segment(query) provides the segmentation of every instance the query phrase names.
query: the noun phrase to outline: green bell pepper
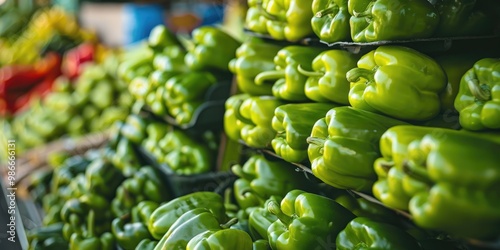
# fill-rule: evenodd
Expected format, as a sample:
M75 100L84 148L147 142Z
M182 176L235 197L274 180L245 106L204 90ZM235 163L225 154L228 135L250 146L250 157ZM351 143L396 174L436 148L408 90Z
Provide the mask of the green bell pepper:
M97 236L94 230L95 216L95 210L90 210L88 214L87 230L86 230L85 234L76 233L76 232L72 234L69 243L69 250L110 250L114 249L114 238L112 234L108 232L106 232L99 236Z
M349 102L353 107L381 113L400 119L420 121L429 119L437 115L440 110L439 93L443 91L446 86L446 75L440 65L433 59L415 50L406 47L396 46L382 46L364 55L357 63L358 67L347 72L346 76L351 85L349 95Z
M479 60L481 55L469 53L465 54L460 54L446 55L435 57L436 62L441 66L446 74L447 78L447 83L445 88L440 94L440 100L441 112L447 113L446 112L450 113L455 110L454 102L458 93L461 80L462 76L470 69L471 69L476 61Z
M185 57L185 63L190 69L195 71L204 70L214 70L227 71L229 61L235 57L235 53L240 44L240 42L222 30L218 28L210 26L204 26L196 28L192 32L192 40L194 44L193 48L188 50L188 52Z
M243 101L250 98L250 94L236 94L231 96L227 99L225 103L224 124L224 131L228 138L232 140L237 141L241 139L241 135L240 133L245 124L238 119L241 118L241 114L239 110Z
M146 137L145 135L147 123L146 119L138 115L134 114L130 114L123 125L120 129L120 133L126 138L132 142L135 143L139 143Z
M180 216L162 238L155 249L158 250L169 249L186 249L187 245L195 236L208 230L219 230L226 229L236 222L236 220L229 220L226 224L222 224L219 217L218 217L205 208L196 208L185 213Z
M313 174L327 184L337 188L369 192L376 177L373 167L373 163L379 156L379 139L386 130L396 125L406 124L405 123L391 118L366 111L349 107L337 107L332 109L326 114L325 118L320 119L315 123L310 136L307 140L309 144L308 155L310 161Z
M350 25L350 20L351 16L348 10L348 0L313 0L312 5L312 11L314 15L311 19L311 26L315 34L323 41L329 43L351 40Z
M176 173L186 175L201 173L209 171L212 168L214 156L212 151L205 145L200 143L181 130L172 130L165 135L158 143L164 152L164 158L158 161L166 164Z
M294 102L307 101L308 99L305 93L305 85L307 80L306 76L299 73L298 69L299 65L306 70L310 70L311 66L311 63L315 57L323 51L323 49L303 46L292 45L279 50L274 59L275 67L275 71L266 71L259 74L255 77L255 83L259 85L263 84L267 81L275 80L272 90L273 95L278 98L281 99Z
M351 16L350 21L351 33L351 37L354 42L374 42L387 40L425 38L430 37L435 31L439 24L440 19L439 14L428 0L352 0L348 2L348 9Z
M195 208L205 208L209 210L218 218L222 221L226 218L223 198L218 194L211 192L196 192L176 198L160 206L152 213L148 224L148 228L152 236L156 239L161 239L179 217L186 212Z
M253 242L253 250L271 250L271 248L268 241L263 239L260 239Z
M229 229L213 230L209 230L201 233L190 239L186 247L186 250L208 250L212 249L225 250L232 250L236 249L241 250L253 250L253 243L252 239L249 234L244 231L237 229L227 228Z
M240 209L245 209L261 205L262 201L262 199L252 192L250 185L250 181L246 179L242 178L238 178L233 184L234 194L235 199Z
M139 242L135 249L138 250L154 250L158 243L158 241L156 241L149 239L144 239Z
M171 77L166 83L166 97L167 105L177 105L181 103L196 100L202 99L205 93L210 86L214 85L217 81L216 77L212 73L208 72L190 72Z
M161 205L157 202L153 201L146 200L148 201L142 201L137 204L137 211L139 219L144 225L147 225L149 223L149 219L154 211L155 210Z
M268 207L262 206L264 207L259 207L251 211L249 215L248 221L251 234L255 238L261 239L268 240L267 230L272 223L278 220L275 214L271 213L267 208ZM277 197L274 196L267 200L273 200L277 202L279 201ZM269 201L266 201L265 205Z
M52 224L47 226L39 227L31 229L27 232L27 236L29 244L28 250L39 250L37 249L43 250L48 249L46 250L55 249L68 249L68 242L63 238L62 233L63 223L59 222L59 223Z
M187 66L184 62L185 55L188 54L184 48L177 46L170 46L165 48L159 53L155 54L153 61L153 66L155 70L157 70L175 73L182 73L190 71Z
M138 156L135 151L133 143L128 139L124 137L121 137L118 142L115 153L111 149L110 158L114 166L121 170L123 176L128 177L132 176L139 169L141 165Z
M228 99L226 103L227 106L232 106L232 110L226 110L225 115L225 128L230 127L232 131L228 135L231 139L236 140L242 139L249 147L262 148L267 147L275 136L276 132L272 128L272 120L275 108L285 103L272 96L259 96L244 98L246 95L242 96L238 95ZM236 136L236 130L239 130L239 135ZM236 122L234 123L230 124L230 122ZM227 105L228 102L231 105Z
M163 50L165 47L174 46L181 46L181 44L179 40L175 34L168 28L165 25L161 24L156 26L150 31L150 33L148 37L148 46L154 50L159 51Z
M271 43L266 43L257 38L251 38L239 47L236 52L236 58L233 58L229 63L229 70L235 74L238 88L241 92L250 94L251 95L272 95L272 82L256 85L254 80L257 75L261 72L273 70L275 66L273 61L275 56L281 48L281 47Z
M351 69L355 68L358 60L360 56L341 50L327 50L316 56L312 62L312 67L313 71L308 71L302 68L302 65L299 65L298 70L300 74L308 77L305 86L305 95L310 99L317 102L335 102L335 103L348 105L349 103L348 97L350 85L346 78L346 73Z
M421 249L417 241L411 236L400 228L393 225L363 217L357 217L350 222L338 235L336 239L336 246L338 250L363 249L400 249L417 250Z
M315 122L321 118L325 117L327 112L337 105L325 103L302 103L298 104L287 104L279 106L275 109L274 116L272 120L272 126L277 134L271 143L275 153L286 161L291 162L302 162L308 159L307 152L308 144L306 139L310 134Z
M455 108L460 112L459 121L462 127L469 130L475 130L500 129L500 79L499 75L500 69L500 59L489 58L485 58L476 62L473 67L464 74L461 80L458 93L454 103Z
M271 37L277 40L285 40L294 42L314 34L310 22L313 15L311 7L312 5L312 0L291 0L287 1L283 0L269 0L266 5L261 7L261 14L267 19L266 24L267 30Z
M118 245L125 250L131 250L136 249L137 246L143 239L152 238L148 230L147 225L143 224L139 219L133 217L138 217L138 208L134 207L132 210L132 214L127 214L120 217L115 218L112 222L111 226L111 230L113 234Z
M472 36L491 35L495 24L493 15L489 10L490 6L480 3L485 3L488 1L466 0L459 1L451 0L437 0L435 5L440 17L440 21L434 36L441 37Z
M157 170L150 166L143 166L135 173L133 177L127 179L117 188L115 197L111 202L111 209L114 215L118 217L131 212L131 209L140 202L146 200L160 203L168 200L171 198L171 194L164 181Z
M266 26L267 20L260 9L264 8L265 9L269 1L270 0L247 0L248 8L246 12L244 26L249 30L261 34L268 34L267 25Z
M268 229L268 238L272 249L288 249L292 250L307 249L314 245L322 249L331 249L338 234L355 216L348 210L333 200L323 196L298 190L291 190L279 204L275 201L270 201L266 204L269 211L277 216L278 220L272 223Z
M452 130L445 130L425 135L422 139L413 141L408 147L408 153L405 173L431 186L431 188L416 193L411 199L409 205L409 210L417 226L427 229L441 230L457 236L486 239L497 237L500 233L500 197L498 191L500 180L499 156L500 144L491 140L473 134Z
M239 205L244 209L248 207L247 204L254 206L260 206L268 199L273 196L283 197L290 189L301 189L309 191L313 191L315 187L312 183L307 181L302 173L295 171L296 167L290 163L280 160L274 161L268 160L262 155L255 154L251 156L242 166L237 164L232 166L231 170L234 174L247 181L242 188L237 186L236 182L234 187L236 199ZM239 201L244 201L240 205Z
M92 161L86 169L85 173L87 188L90 192L94 192L106 197L110 198L114 196L116 191L116 188L120 185L124 178L119 169L114 166L109 161L104 159L99 158Z

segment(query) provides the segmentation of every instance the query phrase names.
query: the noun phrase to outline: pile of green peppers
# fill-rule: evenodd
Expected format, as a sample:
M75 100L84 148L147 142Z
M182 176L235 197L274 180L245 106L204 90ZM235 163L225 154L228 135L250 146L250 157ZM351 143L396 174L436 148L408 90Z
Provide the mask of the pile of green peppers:
M315 35L325 43L346 42L352 41L360 43L423 38L438 37L481 36L494 35L495 25L495 17L499 12L499 5L497 1L481 0L464 0L460 1L448 0L439 0L435 1L417 0L408 1L402 0L312 0L302 1L264 0L260 1L248 0L247 2L249 7L245 19L245 28L256 33L268 35L274 39L295 42Z
M129 84L129 90L135 98L135 112L139 112L143 107L159 117L171 116L179 126L189 124L202 104L208 101L206 93L217 84L228 76L228 62L235 57L236 50L241 44L234 38L217 27L203 26L192 31L189 47L184 43L164 25L158 25L152 30L148 39L149 53L129 62L129 66L120 66L124 72L128 70L138 71L142 73L125 79Z

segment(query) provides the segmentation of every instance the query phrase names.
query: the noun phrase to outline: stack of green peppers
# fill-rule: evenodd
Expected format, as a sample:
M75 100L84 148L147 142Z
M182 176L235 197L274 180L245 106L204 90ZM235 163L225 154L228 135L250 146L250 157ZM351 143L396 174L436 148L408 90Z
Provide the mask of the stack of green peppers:
M497 153L500 146L497 142L472 133L440 128L408 126L395 126L387 131L383 136L380 142L380 146L383 157L377 160L374 165L379 179L373 187L373 194L389 207L409 210L416 224L424 228L436 230L441 230L456 236L489 239L497 236L500 232L498 226L500 222L500 198L495 191L499 182L499 157Z

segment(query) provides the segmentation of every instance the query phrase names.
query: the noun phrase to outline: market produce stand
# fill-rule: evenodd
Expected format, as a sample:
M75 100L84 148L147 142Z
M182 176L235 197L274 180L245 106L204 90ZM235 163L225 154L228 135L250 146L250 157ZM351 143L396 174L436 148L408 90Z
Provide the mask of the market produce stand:
M500 249L500 106L498 99L500 64L499 3L492 1L399 1L394 6L385 1L292 1L285 7L274 1L247 1L242 37L235 37L222 27L205 25L195 28L186 38L164 25L157 25L144 42L120 51L107 51L94 44L87 56L85 67L73 62L77 71L63 71L49 92L29 102L25 108L16 110L2 123L6 129L5 140L16 138L16 182L19 214L26 216L17 220L19 243L32 249L288 249L446 249ZM2 168L3 184L10 179L7 166ZM382 15L379 9L400 16Z

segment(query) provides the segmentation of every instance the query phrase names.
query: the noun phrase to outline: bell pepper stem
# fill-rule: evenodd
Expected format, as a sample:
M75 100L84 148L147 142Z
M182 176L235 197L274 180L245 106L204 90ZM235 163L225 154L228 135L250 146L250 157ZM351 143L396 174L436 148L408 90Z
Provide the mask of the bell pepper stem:
M360 78L363 78L367 80L368 82L366 83L374 82L374 73L372 70L361 68L355 68L350 70L346 73L346 77L349 82L355 82L359 81Z
M372 9L376 1L371 1L367 6L365 10L361 12L357 12L356 10L353 10L353 16L356 17L367 17L367 18L371 17L371 15Z
M297 71L301 74L308 77L320 77L324 76L324 73L312 71L309 71L303 68L302 65L299 64L297 68Z
M491 96L490 90L486 84L480 84L480 82L474 77L467 76L465 80L466 80L468 86L472 94L476 99L477 101L484 102L490 100Z
M238 222L238 218L233 218L231 219L227 222L223 224L220 224L220 226L222 229L226 229L230 228L230 227Z
M266 205L267 208L269 212L277 216L277 217L283 224L287 226L291 223L292 219L293 218L289 216L285 214L284 214L280 208L279 204L275 201L273 200L269 200Z
M88 235L86 236L89 238L91 238L95 236L95 231L94 233L95 225L95 213L93 209L92 208L89 212L87 219L87 226L88 224L87 231Z
M257 75L254 80L257 85L261 85L264 84L265 81L273 80L277 80L286 76L284 70L276 70L274 71L269 71L263 72Z
M238 100L238 101L235 105L234 109L234 113L236 118L237 119L242 122L246 124L254 124L254 122L252 120L245 117L241 114L240 109L241 106L243 102L243 100Z
M314 137L308 137L306 140L307 143L310 144L314 145L318 147L320 147L320 154L323 154L323 147L326 140L322 138Z
M320 18L321 18L326 15L332 14L333 13L337 13L339 10L340 9L338 5L334 5L334 6L324 9L320 11L316 12L315 17Z
M427 184L432 185L433 183L429 176L428 175L427 171L423 168L415 165L415 164L410 161L405 161L403 164L403 169L404 173L418 180Z

